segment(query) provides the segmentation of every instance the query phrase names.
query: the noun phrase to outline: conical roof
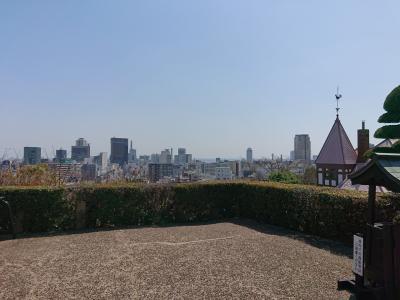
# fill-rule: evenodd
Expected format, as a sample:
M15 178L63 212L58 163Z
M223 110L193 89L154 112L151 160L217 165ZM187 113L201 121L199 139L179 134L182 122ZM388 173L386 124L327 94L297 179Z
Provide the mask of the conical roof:
M352 145L338 117L337 117L331 130L320 152L316 161L316 164L351 165L355 165L357 158L357 154Z

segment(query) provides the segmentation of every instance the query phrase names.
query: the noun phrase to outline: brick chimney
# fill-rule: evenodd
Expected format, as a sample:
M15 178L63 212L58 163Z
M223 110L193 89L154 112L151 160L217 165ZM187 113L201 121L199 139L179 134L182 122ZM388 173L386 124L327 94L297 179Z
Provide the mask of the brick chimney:
M367 159L364 156L364 155L369 149L369 130L367 129L365 129L365 121L362 121L362 129L359 129L358 132L358 152L357 163L362 163L366 162Z

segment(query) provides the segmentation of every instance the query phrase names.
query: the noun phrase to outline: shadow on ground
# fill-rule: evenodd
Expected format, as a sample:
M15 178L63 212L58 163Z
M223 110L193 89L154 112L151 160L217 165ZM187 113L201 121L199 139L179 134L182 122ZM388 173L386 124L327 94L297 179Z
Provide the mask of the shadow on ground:
M352 248L340 242L322 238L317 236L310 235L295 231L276 226L245 219L235 219L229 221L235 224L247 227L247 228L252 229L264 234L282 236L301 241L312 246L317 248L326 250L334 254L342 255L352 259Z
M38 233L26 233L17 235L17 239L32 238L58 236L76 234L80 234L96 232L116 230L124 229L153 228L177 227L184 226L197 226L222 223L223 222L229 222L237 225L244 226L250 229L255 230L261 233L271 235L282 236L301 241L314 247L326 250L334 254L346 256L350 258L352 257L352 249L344 244L340 242L324 239L316 236L310 235L276 226L270 225L247 219L226 219L228 220L223 220L211 222L185 223L173 224L168 224L161 226L129 226L119 227L101 228L77 230L61 231ZM13 239L11 234L5 234L0 232L0 241Z

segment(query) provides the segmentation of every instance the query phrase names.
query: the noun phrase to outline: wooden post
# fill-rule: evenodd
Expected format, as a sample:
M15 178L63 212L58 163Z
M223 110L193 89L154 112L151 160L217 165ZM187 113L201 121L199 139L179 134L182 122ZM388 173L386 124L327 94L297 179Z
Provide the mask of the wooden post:
M385 295L386 299L390 300L395 299L394 286L395 288L394 277L394 261L393 257L394 251L392 226L387 224L382 228L384 229L383 236L384 240L383 255L383 260L384 278L383 278L385 285Z
M376 193L376 185L369 185L369 190L368 195L369 193L368 200L368 218L367 222L372 225L374 224L375 220L375 211Z
M368 210L366 234L365 247L366 252L365 253L365 269L366 273L368 273L371 265L372 263L372 256L373 232L373 228L375 220L375 212L376 190L376 185L371 184L369 185L368 200Z

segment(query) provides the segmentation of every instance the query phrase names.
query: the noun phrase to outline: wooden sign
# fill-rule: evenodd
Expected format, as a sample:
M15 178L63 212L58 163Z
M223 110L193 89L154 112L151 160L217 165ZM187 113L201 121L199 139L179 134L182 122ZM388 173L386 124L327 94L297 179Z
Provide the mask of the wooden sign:
M364 266L363 268L364 261L364 254L363 241L363 237L362 237L355 235L353 237L353 265L352 269L354 273L360 276L364 276L363 275Z

